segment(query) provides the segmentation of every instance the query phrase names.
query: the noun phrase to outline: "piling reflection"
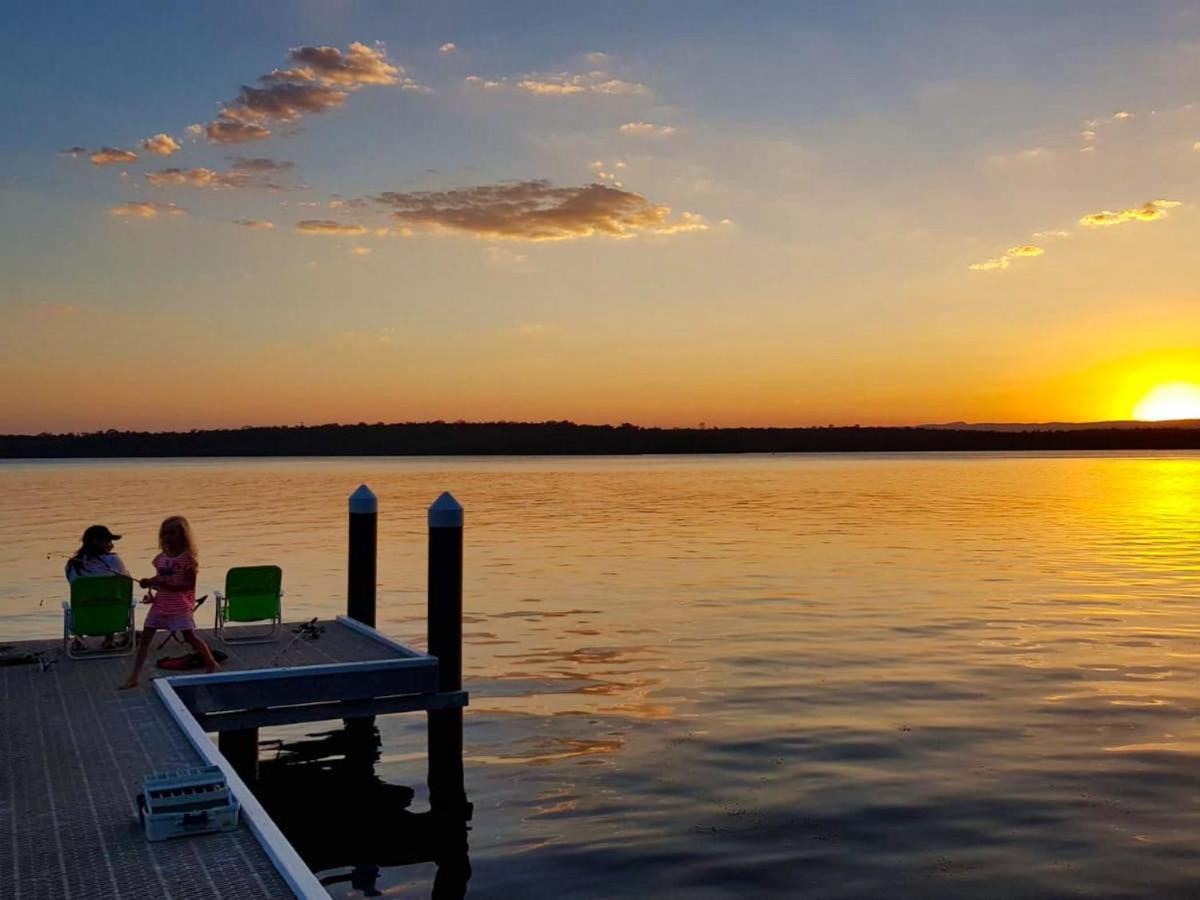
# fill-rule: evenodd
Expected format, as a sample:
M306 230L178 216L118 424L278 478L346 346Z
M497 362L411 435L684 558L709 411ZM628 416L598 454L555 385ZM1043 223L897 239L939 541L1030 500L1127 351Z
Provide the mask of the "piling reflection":
M461 714L457 723L430 716L430 809L425 812L412 812L413 788L384 782L375 771L381 755L381 736L373 718L345 720L340 728L314 733L295 741L264 741L262 746L256 795L316 876L335 893L351 892L365 896L381 896L386 888L387 868L432 862L437 868L430 896L437 898L463 898L471 875L468 834L472 809L464 792L461 747Z

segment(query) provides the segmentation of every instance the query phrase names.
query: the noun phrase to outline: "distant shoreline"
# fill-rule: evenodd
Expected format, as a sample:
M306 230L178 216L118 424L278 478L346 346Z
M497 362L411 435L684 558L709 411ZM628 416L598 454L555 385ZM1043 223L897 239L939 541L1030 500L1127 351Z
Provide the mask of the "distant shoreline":
M631 425L580 425L569 422L523 423L428 423L256 427L184 432L105 432L78 434L0 435L0 459L85 459L195 457L496 456L537 456L779 453L1130 450L1200 450L1200 426L1173 424L1103 423L1103 428L1085 425L1039 426L997 426L998 431L972 426L749 428L647 428Z

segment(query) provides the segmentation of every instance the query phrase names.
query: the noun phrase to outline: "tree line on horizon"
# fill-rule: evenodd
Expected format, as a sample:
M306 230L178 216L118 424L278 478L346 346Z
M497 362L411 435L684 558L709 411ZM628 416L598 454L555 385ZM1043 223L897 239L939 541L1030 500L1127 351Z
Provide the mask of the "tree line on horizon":
M0 436L0 458L109 458L136 457L524 455L845 452L1151 450L1200 449L1200 428L1154 427L1011 431L924 427L853 426L779 427L642 427L627 423L619 425L581 425L569 421L472 423L435 421L423 423L266 426L175 432L121 431Z

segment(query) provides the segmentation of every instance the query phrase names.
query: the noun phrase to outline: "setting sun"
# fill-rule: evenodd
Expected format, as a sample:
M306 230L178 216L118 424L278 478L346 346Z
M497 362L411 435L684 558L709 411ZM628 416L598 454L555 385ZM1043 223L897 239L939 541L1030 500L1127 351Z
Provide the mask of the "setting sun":
M1200 386L1190 383L1179 382L1156 386L1139 401L1134 410L1134 418L1144 421L1158 421L1188 419L1200 419Z

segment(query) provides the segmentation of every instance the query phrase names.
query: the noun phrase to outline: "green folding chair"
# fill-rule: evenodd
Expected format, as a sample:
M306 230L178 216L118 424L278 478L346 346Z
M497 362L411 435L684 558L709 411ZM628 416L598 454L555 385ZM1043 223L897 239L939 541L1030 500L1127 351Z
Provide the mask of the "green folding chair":
M132 578L122 575L81 576L70 583L70 601L63 601L64 619L64 649L68 656L74 659L122 656L133 652L135 641L135 607ZM124 646L91 650L79 650L72 648L75 642L86 637L107 636L125 634Z
M224 592L215 592L216 621L215 632L218 639L227 644L267 643L277 641L282 625L282 569L277 566L232 567L227 574ZM232 623L246 624L270 621L270 628L265 631L258 629L248 634L234 636L226 633L227 626Z

